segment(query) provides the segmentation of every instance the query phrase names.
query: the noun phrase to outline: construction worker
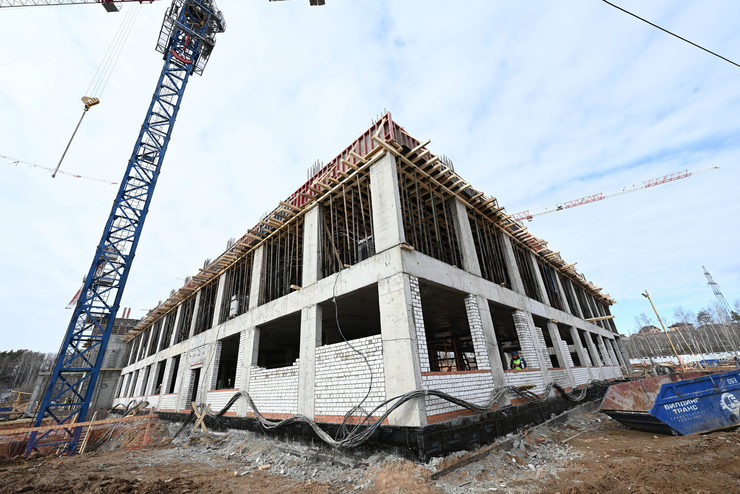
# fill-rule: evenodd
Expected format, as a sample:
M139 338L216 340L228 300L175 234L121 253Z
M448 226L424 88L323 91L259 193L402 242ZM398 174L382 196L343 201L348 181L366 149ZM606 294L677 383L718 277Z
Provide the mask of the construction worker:
M521 358L516 352L511 355L513 356L512 357L510 367L513 370L522 370L526 368L527 367L526 362L523 358Z

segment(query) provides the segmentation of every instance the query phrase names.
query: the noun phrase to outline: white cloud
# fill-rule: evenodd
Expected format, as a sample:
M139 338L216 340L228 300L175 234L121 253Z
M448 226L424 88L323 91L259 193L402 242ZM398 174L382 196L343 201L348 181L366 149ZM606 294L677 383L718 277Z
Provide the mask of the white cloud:
M327 161L355 139L385 107L412 135L432 139L432 151L453 157L458 171L478 188L498 196L509 211L541 207L683 169L718 163L723 169L662 187L539 218L529 227L620 302L614 309L621 331L632 330L634 314L649 309L638 293L647 288L668 318L678 304L691 311L713 302L700 267L705 263L732 302L740 291L740 263L736 257L740 144L740 70L598 2L424 2L328 1L326 7L310 8L304 0L280 3L221 1L227 24L203 77L195 77L189 84L123 301L141 315L197 270L204 258L218 256L229 237L238 236L304 180L306 168L316 159ZM5 323L1 348L56 349L71 314L62 308L80 286L116 188L61 176L54 180L35 170L2 165L0 171L0 226L4 239L0 246L0 316ZM122 16L106 13L97 5L0 10L0 28L6 41L0 59L0 153L54 166L81 111L80 99ZM161 57L153 49L167 1L144 6L100 105L90 111L65 161L65 170L117 180L123 172L161 68ZM667 0L648 3L624 0L622 5L733 59L740 59L740 37L735 26L740 9L736 2L715 0L694 4Z

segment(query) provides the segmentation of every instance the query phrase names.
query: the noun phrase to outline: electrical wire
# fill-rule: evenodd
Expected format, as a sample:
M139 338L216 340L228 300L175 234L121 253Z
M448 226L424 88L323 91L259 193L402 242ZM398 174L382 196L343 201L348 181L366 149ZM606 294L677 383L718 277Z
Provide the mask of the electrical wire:
M601 0L605 3L615 8L650 25L666 33L675 37L700 49L725 61L739 68L740 68L740 64L704 47L687 39L664 28L637 15L625 9L606 0Z
M0 153L0 158L9 161L9 165L14 166L24 166L41 169L53 172L55 168L48 167L32 162L1 154ZM99 182L111 185L118 185L119 182L87 176L61 170L56 173L67 175L71 177Z
M561 393L567 400L574 402L582 401L586 396L590 387L605 388L612 384L601 380L589 381L586 387L580 389L578 393L572 393L568 392L555 382L546 386L541 396L523 387L507 386L496 388L492 393L488 402L483 405L478 405L437 390L417 390L385 400L365 415L364 419L358 424L345 436L340 439L333 438L312 419L303 415L297 414L283 420L272 420L263 416L248 393L244 391L236 392L224 407L217 413L208 412L209 417L222 417L234 404L238 399L244 398L256 415L262 427L266 430L270 430L294 423L300 422L308 424L320 440L336 448L355 448L368 441L391 413L408 401L428 397L437 397L477 413L504 413L502 409L494 408L498 401L507 394L512 394L528 402L541 403L548 399L550 392L554 389ZM177 437L187 426L196 415L192 412L173 437ZM377 418L372 416L386 405L388 407L384 413Z

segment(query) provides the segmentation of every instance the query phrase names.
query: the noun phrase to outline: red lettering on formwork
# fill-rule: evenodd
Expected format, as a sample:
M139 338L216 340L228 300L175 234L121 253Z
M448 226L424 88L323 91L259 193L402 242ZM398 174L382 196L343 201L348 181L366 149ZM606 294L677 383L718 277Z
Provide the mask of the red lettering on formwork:
M340 172L346 171L348 167L342 163L343 159L353 164L358 164L360 160L350 155L353 151L363 158L377 148L378 144L373 140L373 136L379 132L379 137L391 141L395 141L402 145L414 147L420 143L411 137L398 125L393 121L389 112L382 117L336 157L318 171L291 196L287 202L295 206L300 207L309 201L309 197L316 197L316 192L309 187L319 183L329 185L325 177L339 178Z
M473 415L476 413L471 410L465 409L428 416L427 419L428 424L431 424L446 421L456 417ZM495 410L498 406L494 406L491 410Z
M344 416L322 415L316 415L314 418L315 421L321 423L343 423L345 418ZM364 415L363 417L349 417L346 423L352 424L356 424L361 422L365 419ZM367 425L371 425L376 423L378 419L371 417L364 423ZM388 425L388 419L386 418L380 423L383 425Z

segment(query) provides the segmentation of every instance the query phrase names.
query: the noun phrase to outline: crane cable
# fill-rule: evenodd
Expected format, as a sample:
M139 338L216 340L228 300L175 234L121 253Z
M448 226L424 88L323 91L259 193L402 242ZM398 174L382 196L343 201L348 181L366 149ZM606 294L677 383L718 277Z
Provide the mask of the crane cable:
M84 96L81 98L84 105L83 112L62 154L56 167L52 173L52 179L56 176L76 134L87 112L93 106L99 104L99 98L106 88L114 69L131 33L135 21L140 11L141 4L137 4L134 8L127 11L118 28L86 91Z
M131 33L134 24L141 8L141 4L136 4L133 9L128 9L107 49L105 54L98 67L85 93L88 96L100 98L108 83L114 69Z

